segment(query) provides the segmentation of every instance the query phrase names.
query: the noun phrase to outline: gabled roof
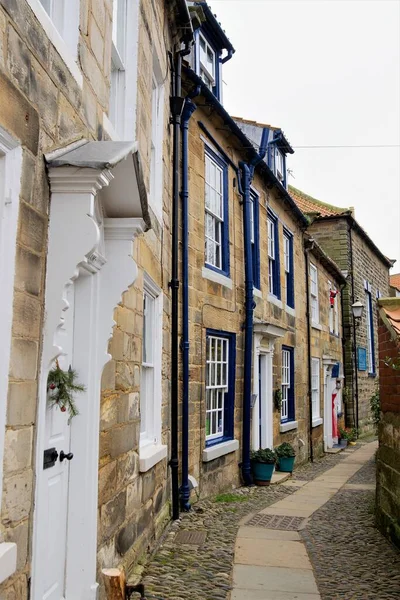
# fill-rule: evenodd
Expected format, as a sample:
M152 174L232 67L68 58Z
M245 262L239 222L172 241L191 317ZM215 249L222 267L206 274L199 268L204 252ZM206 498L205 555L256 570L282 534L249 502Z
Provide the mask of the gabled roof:
M400 273L396 274L390 275L390 284L391 286L397 288L399 291L400 289Z
M287 138L284 134L281 128L268 124L260 123L256 121L233 116L233 120L240 126L241 124L262 129L267 128L274 132L274 138L276 141L278 146L282 147L282 150L293 155L294 151Z
M301 211L309 218L310 224L317 221L324 221L342 218L346 219L349 223L351 228L355 230L380 260L388 267L392 267L395 261L385 256L375 244L364 229L359 224L354 217L354 207L342 208L331 205L318 200L289 185L289 192L294 201Z
M233 46L222 27L216 16L212 11L210 7L207 2L203 1L190 1L186 3L190 11L199 6L202 10L206 19L206 28L208 28L211 34L218 42L220 46L221 50L226 48L230 57L235 51Z
M303 213L310 215L318 215L322 217L343 214L354 214L354 210L353 207L347 208L342 208L325 203L310 196L292 186L289 186L289 192Z

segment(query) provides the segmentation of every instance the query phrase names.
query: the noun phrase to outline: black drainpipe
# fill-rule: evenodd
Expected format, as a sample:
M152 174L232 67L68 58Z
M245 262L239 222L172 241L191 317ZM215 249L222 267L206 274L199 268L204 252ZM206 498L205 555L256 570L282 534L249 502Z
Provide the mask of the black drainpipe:
M313 452L312 429L312 374L311 339L311 322L310 303L309 280L309 252L313 246L313 240L311 239L305 241L304 245L305 267L306 297L306 311L307 333L307 347L308 369L308 393L307 391L309 402L308 401L309 410L309 437L310 461L313 462Z
M359 396L358 383L357 360L357 347L356 324L354 316L352 315L352 332L353 336L352 345L353 346L352 359L354 366L353 391L353 423L358 431L359 417ZM354 282L354 270L353 255L352 232L352 224L349 227L349 241L351 268L351 283L352 287L351 302L353 305L355 301ZM350 306L351 314L352 314L352 310ZM355 384L355 390L354 387L354 382Z
M182 55L190 53L187 43L184 50L176 52L175 65L171 55L170 56L172 79L172 95L170 99L171 123L173 127L173 149L172 214L172 257L171 280L169 284L171 291L171 455L169 464L171 468L172 494L172 518L175 520L179 518L179 476L178 471L179 467L178 454L178 312L179 272L178 267L179 231L179 194L180 134L181 116L184 100L181 96L181 81Z

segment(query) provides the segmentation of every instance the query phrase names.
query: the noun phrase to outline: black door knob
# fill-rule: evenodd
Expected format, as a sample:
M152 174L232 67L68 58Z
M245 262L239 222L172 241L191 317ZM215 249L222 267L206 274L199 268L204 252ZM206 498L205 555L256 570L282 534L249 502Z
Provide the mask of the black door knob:
M71 453L65 454L63 450L60 453L60 462L63 462L64 459L67 459L69 462L73 457L73 453Z

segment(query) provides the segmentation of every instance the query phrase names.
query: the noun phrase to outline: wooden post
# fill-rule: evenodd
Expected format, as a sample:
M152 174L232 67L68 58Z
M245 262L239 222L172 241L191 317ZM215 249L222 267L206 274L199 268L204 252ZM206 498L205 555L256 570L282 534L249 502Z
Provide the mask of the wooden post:
M126 580L124 571L116 568L110 568L106 569L102 569L102 573L104 578L106 597L107 600L126 600L126 596L125 591Z

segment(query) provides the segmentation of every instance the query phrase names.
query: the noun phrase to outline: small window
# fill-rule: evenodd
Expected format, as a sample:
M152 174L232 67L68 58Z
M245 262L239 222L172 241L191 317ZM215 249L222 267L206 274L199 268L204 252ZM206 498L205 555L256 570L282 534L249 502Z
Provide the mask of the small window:
M372 302L372 297L371 292L366 290L365 293L366 324L367 346L367 357L368 371L370 375L375 374L375 362L374 339L373 323Z
M283 185L285 185L285 157L281 151L276 147L275 146L274 153L274 160L275 174L277 178L282 184Z
M124 138L125 100L126 70L125 60L126 62L126 0L114 0L113 5L112 39L111 58L111 77L110 100L110 119L117 133Z
M267 220L268 238L268 263L269 285L269 293L280 299L280 276L279 253L278 223L278 219L269 211Z
M290 308L294 308L294 279L293 256L293 236L285 230L284 231L283 239L284 243L284 264L285 272L286 294L286 303Z
M320 418L320 360L317 358L312 358L312 371L311 375L312 389L312 421L316 420Z
M318 287L318 273L317 269L314 265L310 263L310 286L311 308L311 319L313 324L319 324L319 310Z
M200 70L199 74L201 78L210 90L212 91L215 84L216 60L216 56L214 51L201 33L199 35L199 60Z
M140 391L140 448L161 444L161 370L162 340L161 336L162 328L162 296L161 291L145 273L143 300L143 318L142 357Z
M282 422L293 421L295 417L294 382L294 349L289 347L283 346L282 349L282 384L281 388L282 392L281 419Z
M152 84L152 95L151 150L150 181L150 202L158 217L162 220L162 203L163 181L163 132L164 116L163 112L164 104L164 89L158 62L154 61L155 65Z
M213 155L211 155L211 151L207 150L205 157L205 262L207 266L223 272L227 275L229 270L228 239L227 190L226 187L227 167L220 159Z
M260 289L260 268L259 245L259 196L253 189L250 194L251 203L250 206L250 221L251 235L252 257L253 279L254 288Z
M226 333L208 330L206 344L206 444L210 445L224 440L233 439L234 386L235 354L235 335Z
M40 2L53 23L58 32L69 50L76 59L78 50L79 24L79 0L40 0Z

